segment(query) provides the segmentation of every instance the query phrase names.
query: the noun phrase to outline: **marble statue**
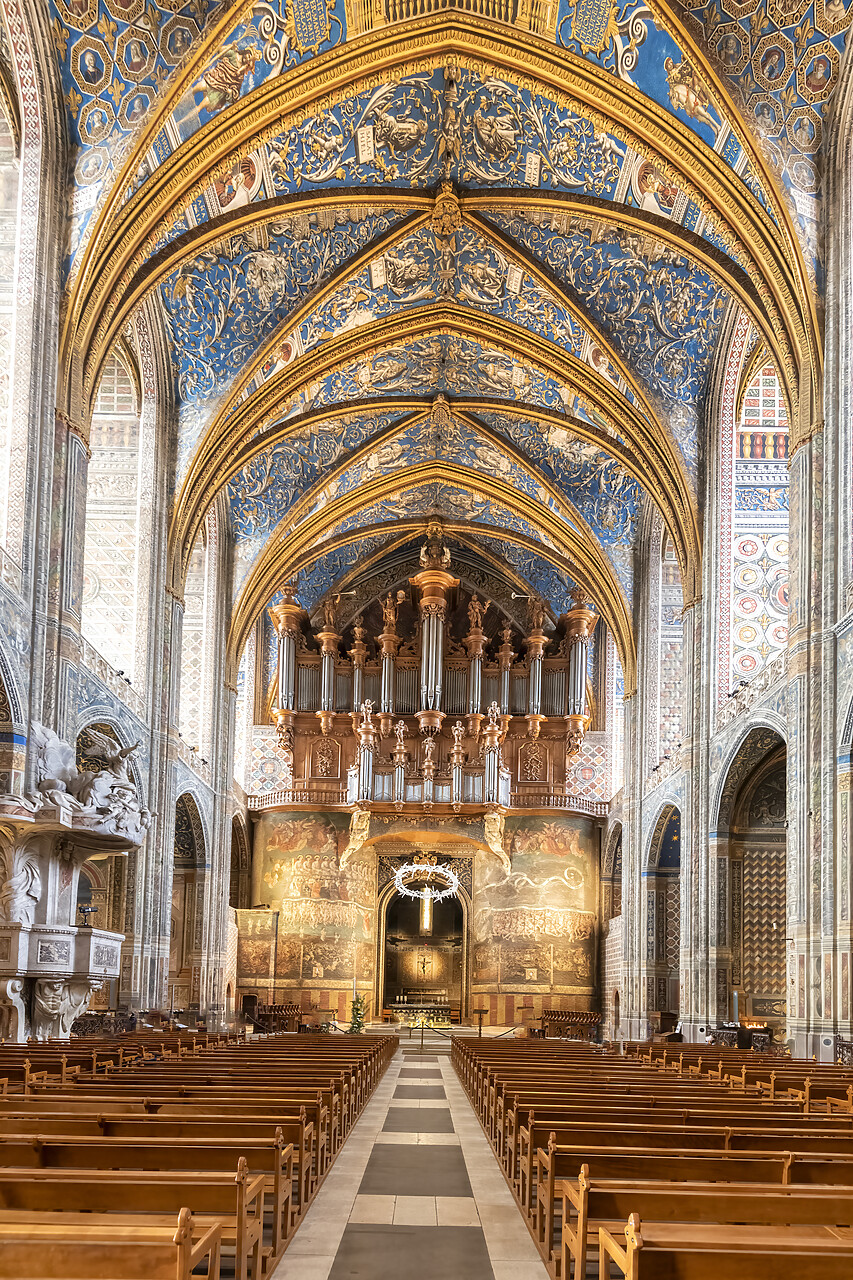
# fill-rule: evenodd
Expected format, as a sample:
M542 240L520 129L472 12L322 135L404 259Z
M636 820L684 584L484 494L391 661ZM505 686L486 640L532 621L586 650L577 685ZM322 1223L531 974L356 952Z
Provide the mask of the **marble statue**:
M96 984L86 981L59 979L37 979L33 994L32 1038L39 1041L51 1039L68 1039L72 1024L87 1008Z
M34 921L35 909L42 895L42 880L38 861L33 853L19 848L0 849L0 924L19 924L25 927L31 927Z

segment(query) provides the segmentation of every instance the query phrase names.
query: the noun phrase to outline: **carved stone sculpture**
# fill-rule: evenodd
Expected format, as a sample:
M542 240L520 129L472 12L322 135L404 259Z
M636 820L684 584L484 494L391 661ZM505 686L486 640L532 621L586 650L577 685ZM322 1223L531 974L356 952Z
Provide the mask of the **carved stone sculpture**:
M349 841L341 856L340 864L342 868L359 852L369 836L371 816L369 810L357 808L353 811L350 824Z
M504 834L504 817L499 811L494 809L486 812L484 819L484 833L485 841L490 850L498 857L507 871L511 871L511 861L504 848L503 840Z
M32 926L36 907L42 895L42 880L38 861L34 854L24 849L12 847L0 850L0 923L21 925L28 928Z
M15 977L11 978L0 978L0 1040L15 1043L23 1043L29 1030L23 994L24 983L22 979Z
M87 981L78 981L59 979L38 979L35 984L33 996L32 1038L41 1041L56 1038L67 1039L73 1023L87 1008L93 992L99 984L93 984Z

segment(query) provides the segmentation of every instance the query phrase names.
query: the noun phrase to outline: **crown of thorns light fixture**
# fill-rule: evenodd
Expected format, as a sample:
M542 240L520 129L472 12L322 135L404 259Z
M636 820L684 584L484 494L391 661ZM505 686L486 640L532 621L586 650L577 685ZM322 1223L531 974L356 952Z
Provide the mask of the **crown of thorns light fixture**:
M421 863L409 863L399 867L395 874L395 889L403 896L411 898L430 899L435 903L457 894L459 887L459 878L449 866L434 865ZM444 887L440 887L434 880L442 881ZM419 881L416 886L406 882Z

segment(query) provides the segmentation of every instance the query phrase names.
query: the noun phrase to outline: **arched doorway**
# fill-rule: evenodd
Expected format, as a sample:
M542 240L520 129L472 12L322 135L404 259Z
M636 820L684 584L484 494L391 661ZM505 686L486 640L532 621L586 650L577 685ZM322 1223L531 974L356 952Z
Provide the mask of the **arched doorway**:
M404 1002L447 1003L451 1011L461 1013L463 1006L463 985L465 973L465 912L459 897L453 897L434 903L418 898L406 898L395 892L388 896L383 910L381 932L382 940L381 1007L387 1009Z
M657 1031L673 1030L680 1016L680 987L679 964L680 959L681 835L681 813L676 806L671 804L664 807L658 819L650 845L646 876L647 960L652 981L648 1014L651 1025Z
M728 911L718 913L718 952L730 972L718 974L718 1021L726 1019L767 1024L777 1036L784 1035L787 1017L786 894L786 866L787 750L783 739L770 728L757 728L746 736L729 766L719 804L717 838L718 891Z
M175 810L175 821L168 992L170 1010L183 1010L198 1006L200 999L200 962L204 944L205 840L200 816L194 798L186 792L177 799Z

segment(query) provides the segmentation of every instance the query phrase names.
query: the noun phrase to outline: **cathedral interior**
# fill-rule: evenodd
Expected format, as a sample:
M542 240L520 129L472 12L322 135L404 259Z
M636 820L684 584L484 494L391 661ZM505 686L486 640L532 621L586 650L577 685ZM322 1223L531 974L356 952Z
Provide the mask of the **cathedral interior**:
M852 84L846 0L375 0L0 0L0 1040L67 1038L78 1019L155 1015L215 1031L287 1009L307 1029L347 1027L357 997L370 1024L396 1028L415 1018L521 1036L553 1012L611 1042L678 1034L685 1044L740 1026L800 1055L828 1062L851 1036L853 667Z
M587 1275L659 1280L840 1280L853 1274L853 129L853 0L0 0L0 1280L364 1280L584 1280Z

